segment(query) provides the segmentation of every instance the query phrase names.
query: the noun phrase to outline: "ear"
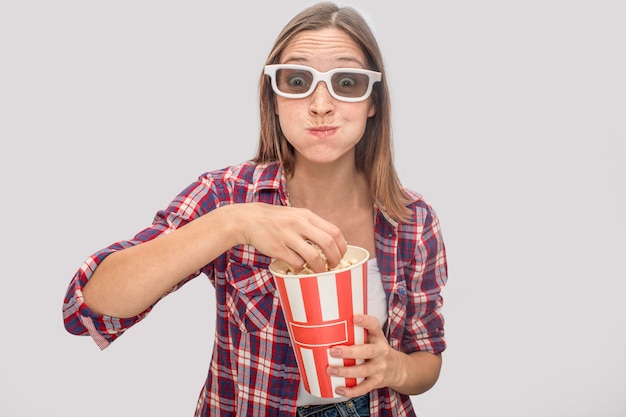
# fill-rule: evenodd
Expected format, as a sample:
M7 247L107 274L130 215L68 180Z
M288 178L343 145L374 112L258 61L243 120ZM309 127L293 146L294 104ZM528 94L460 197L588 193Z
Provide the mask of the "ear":
M375 100L370 100L370 102L367 115L369 119L369 117L373 117L376 113L376 105Z

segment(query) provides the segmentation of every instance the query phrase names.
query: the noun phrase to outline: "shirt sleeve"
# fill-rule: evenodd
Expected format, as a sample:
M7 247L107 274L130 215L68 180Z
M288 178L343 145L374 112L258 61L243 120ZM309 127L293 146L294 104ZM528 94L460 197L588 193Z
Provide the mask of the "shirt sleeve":
M404 352L427 351L437 355L447 349L444 335L444 320L442 312L443 300L440 292L448 280L446 252L438 217L432 208L422 201L416 211L418 227L414 236L415 240L413 262L409 264L407 280L408 285L407 320L402 344Z
M125 331L146 316L150 309L137 316L130 318L119 318L96 314L84 303L83 294L83 289L99 264L110 254L124 246L123 242L118 243L98 252L87 259L76 273L72 279L65 297L63 307L63 317L66 330L72 334L79 335L90 335L100 349L104 349Z
M158 211L151 226L141 231L131 240L117 242L95 253L86 260L75 274L70 283L64 299L63 308L63 321L66 329L70 334L91 336L99 348L103 349L108 346L128 329L146 317L157 302L138 315L130 318L120 318L96 314L84 303L83 292L84 287L102 261L112 253L159 237L170 232L209 211L215 207L215 198L211 191L212 185L209 179L201 177L198 181L189 186L172 201L167 209ZM164 295L163 297L176 290L202 272L207 274L211 279L210 264L204 268L185 278Z

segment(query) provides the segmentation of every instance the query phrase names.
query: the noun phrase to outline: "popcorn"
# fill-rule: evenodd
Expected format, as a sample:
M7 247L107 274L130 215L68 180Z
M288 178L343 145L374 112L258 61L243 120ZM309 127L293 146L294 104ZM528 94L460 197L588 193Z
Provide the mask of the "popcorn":
M308 243L315 247L318 251L324 262L326 272L335 271L347 268L357 263L357 259L342 259L339 264L334 267L329 267L326 257L319 246L311 241L306 240ZM302 269L299 271L294 270L291 266L287 266L286 270L278 270L277 272L282 274L291 275L314 274L314 271L305 263Z

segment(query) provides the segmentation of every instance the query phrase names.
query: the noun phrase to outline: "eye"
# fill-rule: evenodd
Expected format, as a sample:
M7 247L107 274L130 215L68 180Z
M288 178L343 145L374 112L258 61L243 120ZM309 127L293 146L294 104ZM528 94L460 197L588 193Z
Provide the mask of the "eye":
M366 93L368 86L368 77L366 74L346 72L334 74L332 81L333 88L337 94L347 97L360 97Z
M357 86L356 85L358 81L352 76L348 74L342 74L338 80L336 85L340 88L345 89L349 89L355 86Z
M294 75L295 76L291 76L288 80L288 83L292 86L301 86L305 84L305 81L303 77L302 76Z
M304 73L292 73L287 77L286 81L289 88L293 90L304 91L308 90L310 83L310 79L311 77Z

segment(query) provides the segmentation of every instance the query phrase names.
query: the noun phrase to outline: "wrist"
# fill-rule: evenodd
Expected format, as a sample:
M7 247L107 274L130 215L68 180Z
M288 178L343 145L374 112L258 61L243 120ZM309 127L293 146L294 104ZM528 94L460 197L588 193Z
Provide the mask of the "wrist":
M392 349L392 362L397 366L393 373L394 377L389 386L391 388L399 392L403 392L403 387L405 386L408 379L408 374L411 368L408 362L408 355L402 352Z
M215 209L212 213L215 217L213 222L210 222L210 228L209 233L215 234L216 230L222 238L224 242L227 242L228 249L234 246L248 244L248 238L246 233L245 220L245 215L239 211L241 204L229 204Z
M397 378L394 378L394 382L389 387L403 394L410 395L418 395L427 391L435 384L438 379L441 368L441 355L437 355L424 351L417 351L409 354L396 352L403 357L395 358L397 365L396 372Z

